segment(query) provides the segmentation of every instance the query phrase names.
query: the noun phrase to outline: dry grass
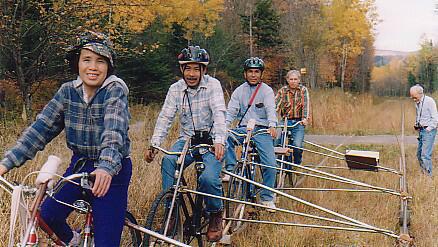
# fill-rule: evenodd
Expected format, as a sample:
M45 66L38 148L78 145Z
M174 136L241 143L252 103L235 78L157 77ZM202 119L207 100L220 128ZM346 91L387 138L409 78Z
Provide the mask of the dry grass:
M317 133L361 134L366 133L380 134L385 133L399 133L400 113L400 102L395 99L376 99L369 95L344 97L344 93L336 92L316 92L312 94L314 113L314 124L311 131ZM253 225L233 238L233 246L394 246L395 240L378 234L359 233L302 228L259 225ZM159 109L158 105L144 107L132 107L133 121L130 132L132 142L133 176L129 192L129 208L142 224L153 199L160 190L161 185L159 157L151 164L147 164L143 158L144 149L148 144ZM360 194L333 192L294 192L293 195L324 206L343 214L380 227L398 231L399 199L393 196L376 194ZM411 234L415 237L415 246L438 246L434 237L438 235L438 203L436 198L437 178L431 179L422 175L415 158L415 145L407 148L408 177L409 191L414 198L411 204L412 212ZM50 153L64 158L63 169L67 166L71 153L64 145L64 136L59 136L47 148L25 166L9 173L6 179L19 181L25 174L40 167ZM398 183L397 177L383 173L344 172L337 173L370 183L397 189ZM389 167L398 168L399 151L396 146L351 146L342 148L350 148L380 151L381 163ZM0 246L6 246L9 221L10 198L8 194L0 191L0 220L4 228L0 232ZM2 153L16 141L24 126L17 126L13 128L0 129L0 149ZM295 222L313 222L308 220L293 216L278 214L273 215L262 212L261 218ZM306 207L283 199L279 205L303 212L315 212ZM303 186L318 186L333 187L335 184L307 178ZM414 110L411 102L406 100L407 127L412 125ZM304 159L305 163L319 163L323 158L305 153ZM167 142L163 145L168 147L178 135L174 127ZM336 160L330 160L326 163L332 165L343 164ZM435 158L434 163L438 163Z
M339 90L331 91L312 91L311 95L312 117L313 115L312 125L308 132L323 134L334 134L356 135L379 134L399 134L401 123L401 103L404 104L406 118L405 123L405 128L409 134L415 134L412 129L415 119L415 110L414 103L408 98L388 98L378 97L367 94L357 95L343 92Z

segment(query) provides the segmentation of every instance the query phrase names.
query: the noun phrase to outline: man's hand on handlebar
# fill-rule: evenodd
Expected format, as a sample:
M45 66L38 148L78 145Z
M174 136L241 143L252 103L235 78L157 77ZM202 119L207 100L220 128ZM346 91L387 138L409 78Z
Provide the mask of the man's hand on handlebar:
M111 184L112 176L106 171L102 169L97 168L97 169L90 173L95 175L95 179L94 184L92 190L93 195L97 197L101 197L105 196L108 191Z
M307 126L308 122L307 118L305 118L301 120L301 124L304 126Z
M224 155L224 145L219 143L214 143L214 148L215 158L220 161L223 159Z
M8 170L5 166L1 165L0 166L0 176L3 176L6 172L7 174Z
M269 133L272 137L273 138L275 139L277 135L277 132L275 127L270 127L268 130Z
M156 148L155 150L152 146L148 148L145 153L145 158L146 162L151 163L154 159L157 153L157 152Z

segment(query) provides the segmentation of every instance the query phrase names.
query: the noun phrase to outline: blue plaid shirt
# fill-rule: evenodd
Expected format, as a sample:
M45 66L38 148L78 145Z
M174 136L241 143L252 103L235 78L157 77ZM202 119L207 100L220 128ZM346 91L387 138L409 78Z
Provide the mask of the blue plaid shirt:
M226 135L225 116L226 109L223 92L220 82L216 79L208 75L204 75L201 80L198 88L194 89L189 88L183 79L171 85L169 89L163 106L156 123L153 135L151 139L151 145L160 146L166 136L171 125L177 113L179 113L180 127L181 125L179 139L188 138L194 135L194 126L197 131L211 131L215 143L224 144Z
M65 130L67 146L76 154L95 160L95 166L105 170L114 176L121 170L121 160L130 155L130 140L128 136L129 114L127 97L128 89L125 83L120 79L113 75L106 79L89 103L84 102L82 82L80 78L76 80L63 84L54 97L44 108L32 125L26 129L13 148L7 152L1 164L10 169L21 166L27 160L34 158L37 152L43 150L45 146L63 130Z

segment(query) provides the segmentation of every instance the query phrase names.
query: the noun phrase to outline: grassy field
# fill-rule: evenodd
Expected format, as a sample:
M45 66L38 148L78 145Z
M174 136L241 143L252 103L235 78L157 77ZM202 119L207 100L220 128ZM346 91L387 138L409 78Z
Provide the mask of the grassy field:
M408 134L415 134L411 129L415 113L412 101L407 100L377 98L367 95L357 96L344 94L338 91L331 92L312 92L313 125L308 132L317 133L350 135L355 134L400 134L400 101L404 102L407 121L406 126L409 130ZM378 234L360 233L279 226L259 225L251 225L233 238L233 246L382 246L395 246L395 240ZM160 190L161 185L159 157L150 165L143 160L143 154L153 130L159 109L157 105L146 107L137 106L130 108L134 118L130 131L132 143L133 175L129 193L129 209L142 223L155 196ZM372 225L398 232L399 197L383 194L346 193L340 192L292 192L293 195ZM408 179L409 193L414 197L411 202L412 218L410 231L415 240L416 246L438 246L436 239L438 235L438 206L436 192L438 181L436 177L432 179L422 175L415 157L415 146L407 146ZM39 168L50 153L63 158L63 171L68 164L71 153L64 145L64 136L60 135L31 161L27 162L26 166L14 170L7 174L6 178L11 181L19 181L26 174ZM376 185L398 189L399 180L397 176L386 173L351 171L339 171L335 173ZM398 146L370 145L368 146L343 146L339 150L352 149L380 151L382 165L398 169L400 154ZM0 231L0 246L6 246L9 222L10 196L0 191L0 221L4 227ZM0 128L0 153L12 146L23 130L23 126L15 125ZM260 219L304 223L313 223L315 222L294 216L261 212ZM302 212L314 212L316 211L300 204L282 198L279 206ZM319 187L332 188L341 187L337 184L308 178L304 180L303 187ZM304 164L319 164L325 157L304 153ZM164 147L169 147L178 134L173 127ZM345 164L335 159L328 159L325 164L337 166ZM438 160L434 159L436 165Z

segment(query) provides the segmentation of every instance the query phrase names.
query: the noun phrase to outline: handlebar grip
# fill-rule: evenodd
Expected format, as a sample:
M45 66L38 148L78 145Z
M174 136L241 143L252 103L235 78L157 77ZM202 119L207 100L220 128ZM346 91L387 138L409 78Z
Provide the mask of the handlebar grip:
M36 185L39 185L44 183L49 182L48 187L52 188L54 183L53 179L55 174L57 173L58 168L62 161L59 157L53 155L49 155L48 159L44 165L42 167L35 181Z

